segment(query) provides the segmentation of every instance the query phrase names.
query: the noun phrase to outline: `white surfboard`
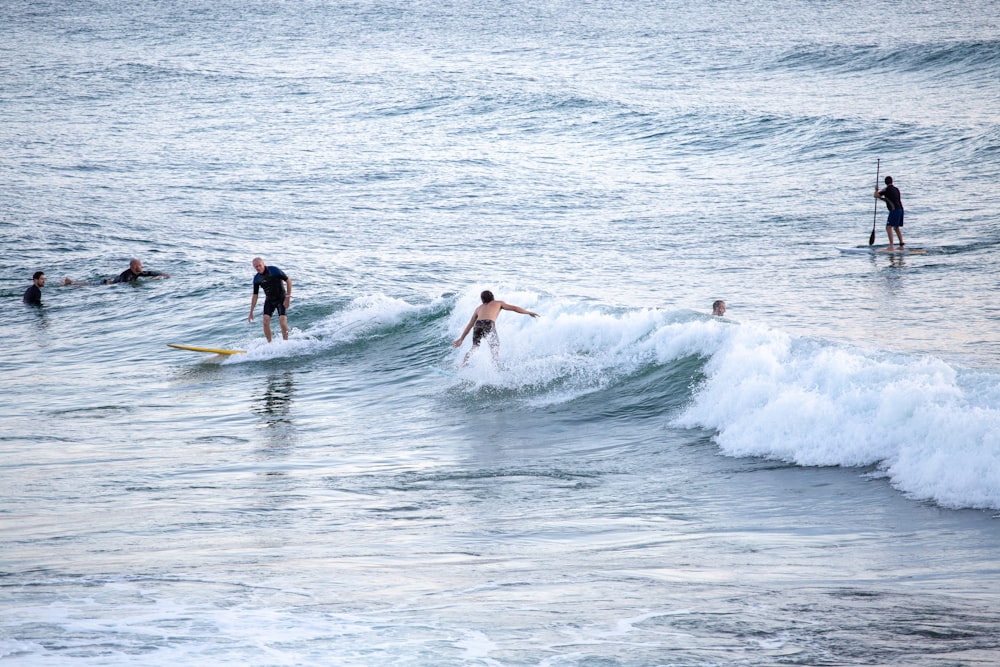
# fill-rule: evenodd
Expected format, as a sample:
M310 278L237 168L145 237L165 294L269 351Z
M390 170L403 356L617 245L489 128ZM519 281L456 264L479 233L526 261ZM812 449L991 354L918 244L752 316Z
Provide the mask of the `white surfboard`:
M926 249L917 247L912 248L906 246L889 251L887 246L860 246L856 247L837 247L837 250L846 254L872 254L903 255L923 255L927 254Z

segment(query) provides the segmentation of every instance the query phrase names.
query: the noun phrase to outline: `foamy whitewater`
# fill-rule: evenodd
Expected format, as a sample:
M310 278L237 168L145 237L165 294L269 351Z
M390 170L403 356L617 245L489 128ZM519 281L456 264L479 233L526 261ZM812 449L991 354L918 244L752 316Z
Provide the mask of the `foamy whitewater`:
M678 428L710 429L724 454L739 457L760 457L806 466L874 467L898 489L916 499L927 499L946 507L1000 508L999 384L995 373L957 369L934 357L889 354L878 349L862 350L725 318L715 318L687 310L613 309L543 297L526 291L511 291L509 300L546 313L543 322L503 317L503 366L495 367L487 354L473 356L466 367L460 365L466 349L447 356L447 366L458 368L456 382L471 391L504 389L534 407L563 404L650 372L669 372L672 366L694 357L703 365L704 378L695 386L691 402L669 424ZM478 293L469 293L456 300L438 299L420 306L385 297L359 299L286 342L275 345L253 336L233 344L246 346L249 354L220 361L227 365L332 353L337 347L383 335L385 331L429 318L443 321L434 331L442 341L460 331L479 302Z
M0 434L0 663L111 665L893 665L947 667L1000 664L1000 308L994 302L1000 234L1000 11L954 3L770 2L353 2L10 2L0 7L0 299L7 303ZM248 323L254 256L283 269L293 281L289 340L264 341L260 305ZM498 319L499 358L454 345L486 289L540 317L504 311ZM908 254L840 252L885 245L885 207L871 193L887 174L902 189ZM170 278L102 286L134 257ZM47 273L41 307L23 306L20 298L36 270ZM168 343L245 350L229 357L172 349ZM728 303L724 318L709 314L716 298Z

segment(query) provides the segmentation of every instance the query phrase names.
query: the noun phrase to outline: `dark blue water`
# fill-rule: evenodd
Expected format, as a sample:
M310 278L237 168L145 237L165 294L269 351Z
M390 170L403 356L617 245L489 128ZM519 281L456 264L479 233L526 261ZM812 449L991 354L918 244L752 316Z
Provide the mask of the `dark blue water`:
M995 305L1000 163L1000 13L961 3L669 2L477 3L9 2L0 8L0 296L8 305L0 443L0 660L13 664L510 665L982 665L1000 662L997 511L1000 507L1000 310ZM292 277L291 340L265 344L259 319L247 323L255 255ZM500 363L452 348L485 289L542 317L500 316ZM906 244L926 255L843 254L837 247L866 247L872 227L883 244L885 211L872 197L877 167L903 190ZM106 286L135 257L170 278ZM41 309L19 303L33 271L47 272ZM170 342L245 350L228 359L168 348ZM726 299L726 318L709 315L713 300Z

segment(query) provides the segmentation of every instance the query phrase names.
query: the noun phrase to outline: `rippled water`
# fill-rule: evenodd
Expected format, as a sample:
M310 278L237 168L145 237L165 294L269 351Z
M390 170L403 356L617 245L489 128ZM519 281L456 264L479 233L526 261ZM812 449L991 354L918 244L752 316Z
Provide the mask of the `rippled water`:
M13 664L802 665L979 665L1000 661L996 512L1000 507L1000 340L993 255L1000 243L995 184L1000 171L998 15L957 3L817 3L475 3L11 2L0 9L0 249L0 295L9 305L0 437L0 658ZM292 276L291 341L264 344L259 319L246 323L254 255ZM501 368L451 347L485 289L542 317L501 316ZM906 242L927 255L842 255L836 247L865 246L873 225L882 243L885 212L871 198L877 163L903 190ZM136 256L170 279L100 287ZM41 309L21 308L20 295L37 269L49 275ZM168 348L170 342L247 350L227 360ZM728 303L727 319L707 315L716 298ZM65 275L90 285L58 286Z

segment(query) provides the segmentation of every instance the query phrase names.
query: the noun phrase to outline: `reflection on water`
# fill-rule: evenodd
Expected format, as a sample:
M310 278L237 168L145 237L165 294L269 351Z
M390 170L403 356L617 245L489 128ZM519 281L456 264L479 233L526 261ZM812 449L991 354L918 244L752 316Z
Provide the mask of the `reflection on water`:
M284 455L296 442L296 434L294 422L291 416L291 411L295 390L294 373L289 370L269 375L265 386L255 397L250 410L261 418L264 432L264 453L270 457Z
M44 305L30 305L24 304L23 308L30 313L30 317L39 333L45 333L49 330L50 326L49 318ZM42 337L38 340L42 347L48 347L48 338Z
M889 266L893 268L904 268L907 264L905 255L889 255Z
M285 371L279 374L272 375L268 378L266 386L256 400L252 409L254 413L262 417L267 424L271 425L282 422L290 422L289 416L294 390L294 379L292 371Z

